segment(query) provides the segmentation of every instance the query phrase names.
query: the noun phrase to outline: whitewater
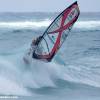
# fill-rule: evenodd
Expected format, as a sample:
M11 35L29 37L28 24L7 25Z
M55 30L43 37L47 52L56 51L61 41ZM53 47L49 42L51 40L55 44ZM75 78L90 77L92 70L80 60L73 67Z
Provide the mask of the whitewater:
M32 39L38 36L42 35L45 30L53 20L56 16L59 13L42 13L36 12L38 13L0 13L0 95L7 96L17 96L19 97L15 99L22 100L34 100L32 99L39 100L67 100L65 99L72 100L100 100L100 17L99 19L100 13L82 13L80 17L76 23L75 24L69 36L65 42L62 47L54 58L52 62L48 63L36 60L35 59L31 61L31 64L26 64L23 60L23 58L25 54L28 50L30 46Z

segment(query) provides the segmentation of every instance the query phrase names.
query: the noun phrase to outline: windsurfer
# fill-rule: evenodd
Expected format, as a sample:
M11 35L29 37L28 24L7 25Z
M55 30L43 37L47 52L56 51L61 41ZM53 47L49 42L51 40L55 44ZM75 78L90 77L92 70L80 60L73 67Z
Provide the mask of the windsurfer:
M42 37L43 36L40 36L36 38L33 38L31 45L30 51L33 52L34 52L38 45Z

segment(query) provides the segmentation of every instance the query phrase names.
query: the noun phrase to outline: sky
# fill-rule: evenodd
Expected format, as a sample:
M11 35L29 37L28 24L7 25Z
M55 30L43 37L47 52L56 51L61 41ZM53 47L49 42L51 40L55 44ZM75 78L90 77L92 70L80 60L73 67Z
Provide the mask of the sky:
M61 11L63 10L76 0L0 0L0 12L54 12ZM100 0L77 0L80 8L81 13L82 12L100 12Z

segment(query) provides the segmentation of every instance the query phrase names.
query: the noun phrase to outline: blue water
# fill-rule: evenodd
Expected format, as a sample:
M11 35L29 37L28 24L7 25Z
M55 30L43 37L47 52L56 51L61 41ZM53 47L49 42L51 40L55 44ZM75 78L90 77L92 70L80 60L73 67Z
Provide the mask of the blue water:
M81 14L78 20L75 24L69 36L65 42L62 47L54 58L52 62L48 63L42 62L37 60L33 60L31 64L27 64L23 61L23 57L27 51L33 38L38 36L42 34L48 26L51 23L58 13L42 13L36 12L38 13L0 13L0 95L14 95L18 96L18 100L67 100L65 99L72 100L100 100L100 17L100 13L81 13Z

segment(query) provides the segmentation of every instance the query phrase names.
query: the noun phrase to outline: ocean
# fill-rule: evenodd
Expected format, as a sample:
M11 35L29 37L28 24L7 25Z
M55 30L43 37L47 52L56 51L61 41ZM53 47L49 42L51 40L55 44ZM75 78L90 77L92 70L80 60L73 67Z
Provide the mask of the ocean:
M58 14L59 13L48 13L35 12L31 13L0 13L0 94L0 98L7 98L7 95L10 99L23 100L100 100L100 13L81 13L78 20L75 24L70 33L68 37L57 54L52 61L53 62L47 63L33 59L32 63L30 64L26 64L23 60L23 58L28 49L29 49L32 39L38 36L42 35L45 30L53 20Z

